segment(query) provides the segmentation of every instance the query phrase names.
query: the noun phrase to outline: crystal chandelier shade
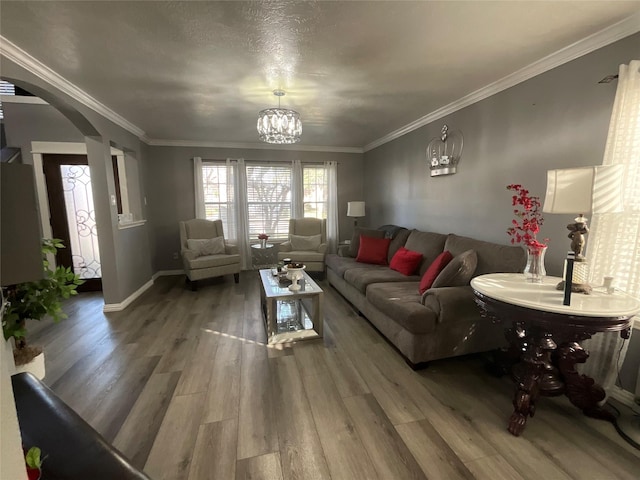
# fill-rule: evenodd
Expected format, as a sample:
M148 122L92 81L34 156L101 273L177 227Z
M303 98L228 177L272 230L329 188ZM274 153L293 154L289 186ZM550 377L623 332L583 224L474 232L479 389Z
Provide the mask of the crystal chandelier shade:
M300 141L302 130L302 125L299 113L294 110L279 108L270 108L260 111L258 115L257 128L260 140L268 143L277 144L292 144ZM276 90L273 94L279 97L284 95L284 91Z

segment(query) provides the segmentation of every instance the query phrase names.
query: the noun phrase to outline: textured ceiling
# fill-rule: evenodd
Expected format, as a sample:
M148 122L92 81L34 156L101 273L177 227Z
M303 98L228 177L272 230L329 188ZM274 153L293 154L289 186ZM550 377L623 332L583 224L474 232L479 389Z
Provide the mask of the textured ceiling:
M1 35L146 132L150 139L257 143L256 122L258 110L278 104L271 91L280 87L286 91L282 106L300 111L303 122L303 145L361 147L461 97L639 11L640 2L587 1L583 2L295 2L13 2L1 1Z

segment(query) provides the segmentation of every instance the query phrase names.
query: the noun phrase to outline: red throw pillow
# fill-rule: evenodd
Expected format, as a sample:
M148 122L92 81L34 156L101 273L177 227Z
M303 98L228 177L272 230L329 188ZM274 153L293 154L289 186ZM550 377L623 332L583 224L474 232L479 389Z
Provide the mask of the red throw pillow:
M421 253L409 250L404 247L400 247L391 259L390 268L399 272L407 276L412 275L418 267L423 257Z
M428 268L424 274L421 280L419 287L419 293L422 294L432 286L435 280L439 274L447 265L453 258L452 254L448 251L444 251L436 258Z
M356 260L357 262L383 265L387 265L387 255L391 239L367 237L368 236L360 235L360 243L358 253Z

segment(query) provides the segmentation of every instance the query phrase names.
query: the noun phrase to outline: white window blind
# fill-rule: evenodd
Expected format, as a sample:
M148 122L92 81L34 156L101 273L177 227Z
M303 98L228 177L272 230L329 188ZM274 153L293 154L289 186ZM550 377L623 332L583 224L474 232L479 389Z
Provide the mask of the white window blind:
M249 238L256 238L260 233L265 233L274 239L287 239L289 231L289 220L292 215L292 194L291 190L292 180L292 170L289 165L246 165L247 185L247 201L249 232Z
M15 95L15 86L9 82L5 81L0 81L0 99L1 101L1 95ZM0 101L0 119L4 119L4 114L2 106L2 102Z
M303 201L304 217L310 217L322 219L326 219L328 210L328 178L327 169L323 166L303 166L303 188L304 194Z

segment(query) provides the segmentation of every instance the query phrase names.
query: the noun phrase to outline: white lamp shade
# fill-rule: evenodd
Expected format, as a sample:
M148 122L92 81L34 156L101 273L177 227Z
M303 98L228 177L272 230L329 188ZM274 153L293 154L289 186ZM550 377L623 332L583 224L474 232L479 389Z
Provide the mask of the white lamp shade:
M544 204L542 212L553 213L575 214L594 213L613 213L622 211L622 200L621 196L623 175L623 168L620 164L610 166L598 166L568 169L548 170L547 175L547 186Z
M347 217L365 217L365 201L353 201L348 203L347 210Z

